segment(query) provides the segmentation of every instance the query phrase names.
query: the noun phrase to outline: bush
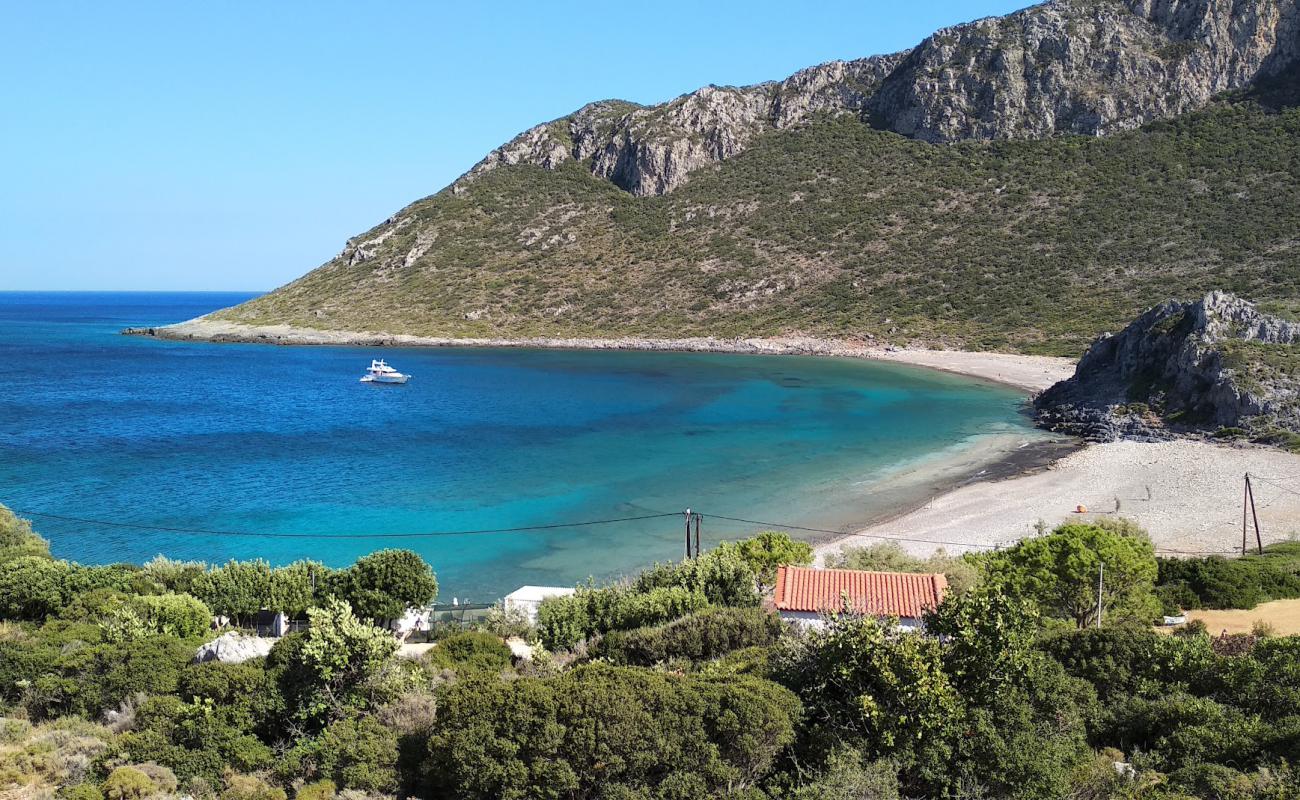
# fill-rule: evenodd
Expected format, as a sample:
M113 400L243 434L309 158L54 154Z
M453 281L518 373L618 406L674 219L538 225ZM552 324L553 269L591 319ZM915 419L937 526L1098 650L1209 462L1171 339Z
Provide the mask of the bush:
M598 634L664 623L705 607L709 604L704 595L680 586L670 585L638 590L625 587L610 587L598 589L581 589L573 596L546 598L538 609L538 632L543 644L549 649L568 649L583 640Z
M49 557L49 543L34 532L29 521L18 517L7 507L0 503L0 563L24 556Z
M220 800L288 800L284 789L273 787L260 778L252 775L229 774L225 779L226 788L220 795Z
M102 791L107 800L141 800L159 792L160 789L149 776L137 768L129 766L122 766L113 770L105 780L102 786Z
M81 783L72 786L68 786L60 790L59 797L63 800L104 800L104 794L98 785L90 783Z
M331 779L340 788L387 794L397 788L398 735L373 718L360 719L343 720L330 725L316 743L314 756L321 776Z
M499 672L512 664L512 652L499 638L489 633L471 631L455 634L441 640L425 654L425 661L433 667L472 671Z
M9 619L39 620L59 613L67 598L66 585L73 568L67 563L36 555L25 555L0 563L0 618Z
M664 564L657 564L639 574L633 581L633 590L638 593L650 593L657 589L680 589L690 593L702 595L709 604L728 606L753 606L759 604L761 597L758 592L757 578L741 545L724 543L718 547L696 558ZM766 557L763 546L756 545L749 548L749 557L762 560Z
M333 800L337 792L337 787L331 780L319 780L302 786L295 794L295 800Z
M187 594L167 594L163 595L137 596L131 599L129 607L136 611L151 632L183 639L204 636L211 627L212 612L201 601Z
M428 742L428 784L423 796L465 799L512 797L642 797L649 787L657 787L661 798L667 785L689 786L690 798L744 789L769 770L778 753L792 740L800 705L790 692L766 681L743 677L728 681L712 681L590 663L555 678L457 682L440 690L438 715Z
M1185 608L1250 609L1263 602L1300 597L1300 560L1288 544L1269 547L1263 555L1250 555L1234 558L1215 556L1193 559L1159 559L1159 583L1163 586L1177 587L1165 591L1178 593L1183 599L1194 595L1196 603Z
M595 643L590 652L593 657L606 659L615 664L649 666L674 659L684 659L697 662L714 659L741 648L772 645L780 638L783 626L778 617L758 608L710 608L657 627L645 627L629 631L608 633Z

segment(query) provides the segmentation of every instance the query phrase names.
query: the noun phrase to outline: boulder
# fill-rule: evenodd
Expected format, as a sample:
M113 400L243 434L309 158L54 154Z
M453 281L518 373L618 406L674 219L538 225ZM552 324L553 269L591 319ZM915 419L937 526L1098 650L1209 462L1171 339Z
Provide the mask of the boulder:
M210 661L218 661L228 663L240 663L254 658L265 657L278 639L253 636L237 631L230 631L199 647L194 658L194 663L202 663Z

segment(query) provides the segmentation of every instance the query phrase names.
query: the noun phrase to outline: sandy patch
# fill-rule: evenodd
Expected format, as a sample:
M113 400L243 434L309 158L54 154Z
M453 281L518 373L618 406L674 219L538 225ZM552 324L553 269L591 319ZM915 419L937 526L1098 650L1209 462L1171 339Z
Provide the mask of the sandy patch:
M1230 552L1241 547L1243 476L1247 471L1274 482L1256 481L1255 492L1264 543L1283 540L1300 531L1300 456L1269 449L1236 447L1193 441L1154 443L1120 442L1089 446L1062 459L1044 471L1000 481L973 484L936 497L916 511L818 547L819 558L846 545L867 545L885 538L920 540L899 542L907 549L922 555L942 546L953 552L1008 545L1035 533L1035 523L1041 519L1051 527L1064 522L1115 514L1117 497L1120 515L1131 518L1148 530L1159 551L1167 553ZM1078 505L1086 506L1088 514L1073 513Z

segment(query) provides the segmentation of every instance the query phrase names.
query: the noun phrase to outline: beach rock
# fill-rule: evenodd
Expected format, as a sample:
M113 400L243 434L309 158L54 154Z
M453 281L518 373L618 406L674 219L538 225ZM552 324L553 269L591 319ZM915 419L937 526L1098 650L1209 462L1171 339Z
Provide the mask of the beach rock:
M531 128L490 153L452 186L460 194L478 177L501 166L525 164L553 170L571 161L635 195L664 195L686 182L691 172L742 153L761 134L802 124L819 114L854 114L884 128L928 143L1034 138L1063 134L1105 135L1203 107L1216 95L1280 73L1300 59L1300 13L1295 0L1121 0L1053 0L1006 16L988 18L940 30L909 51L849 61L834 61L804 69L783 80L741 87L708 86L662 104L649 106L613 100L592 103L567 116ZM353 244L344 257L352 264L373 257L374 240Z
M236 631L230 631L199 647L194 658L194 663L202 663L210 661L218 661L226 663L240 663L254 658L265 657L270 651L277 639L252 636Z
M1176 436L1240 430L1266 438L1285 439L1284 432L1300 433L1300 376L1294 366L1300 363L1300 324L1260 312L1253 304L1229 294L1213 292L1194 302L1168 301L1149 310L1118 334L1101 336L1080 360L1074 376L1051 387L1034 400L1040 424L1052 429L1098 441L1170 439Z

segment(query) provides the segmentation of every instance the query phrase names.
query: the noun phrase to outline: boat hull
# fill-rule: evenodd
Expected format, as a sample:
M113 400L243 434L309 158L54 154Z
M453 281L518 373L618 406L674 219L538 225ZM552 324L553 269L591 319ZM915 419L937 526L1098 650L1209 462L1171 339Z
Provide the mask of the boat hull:
M409 380L409 376L404 375L400 376L365 376L360 379L361 382L387 384L404 384Z

